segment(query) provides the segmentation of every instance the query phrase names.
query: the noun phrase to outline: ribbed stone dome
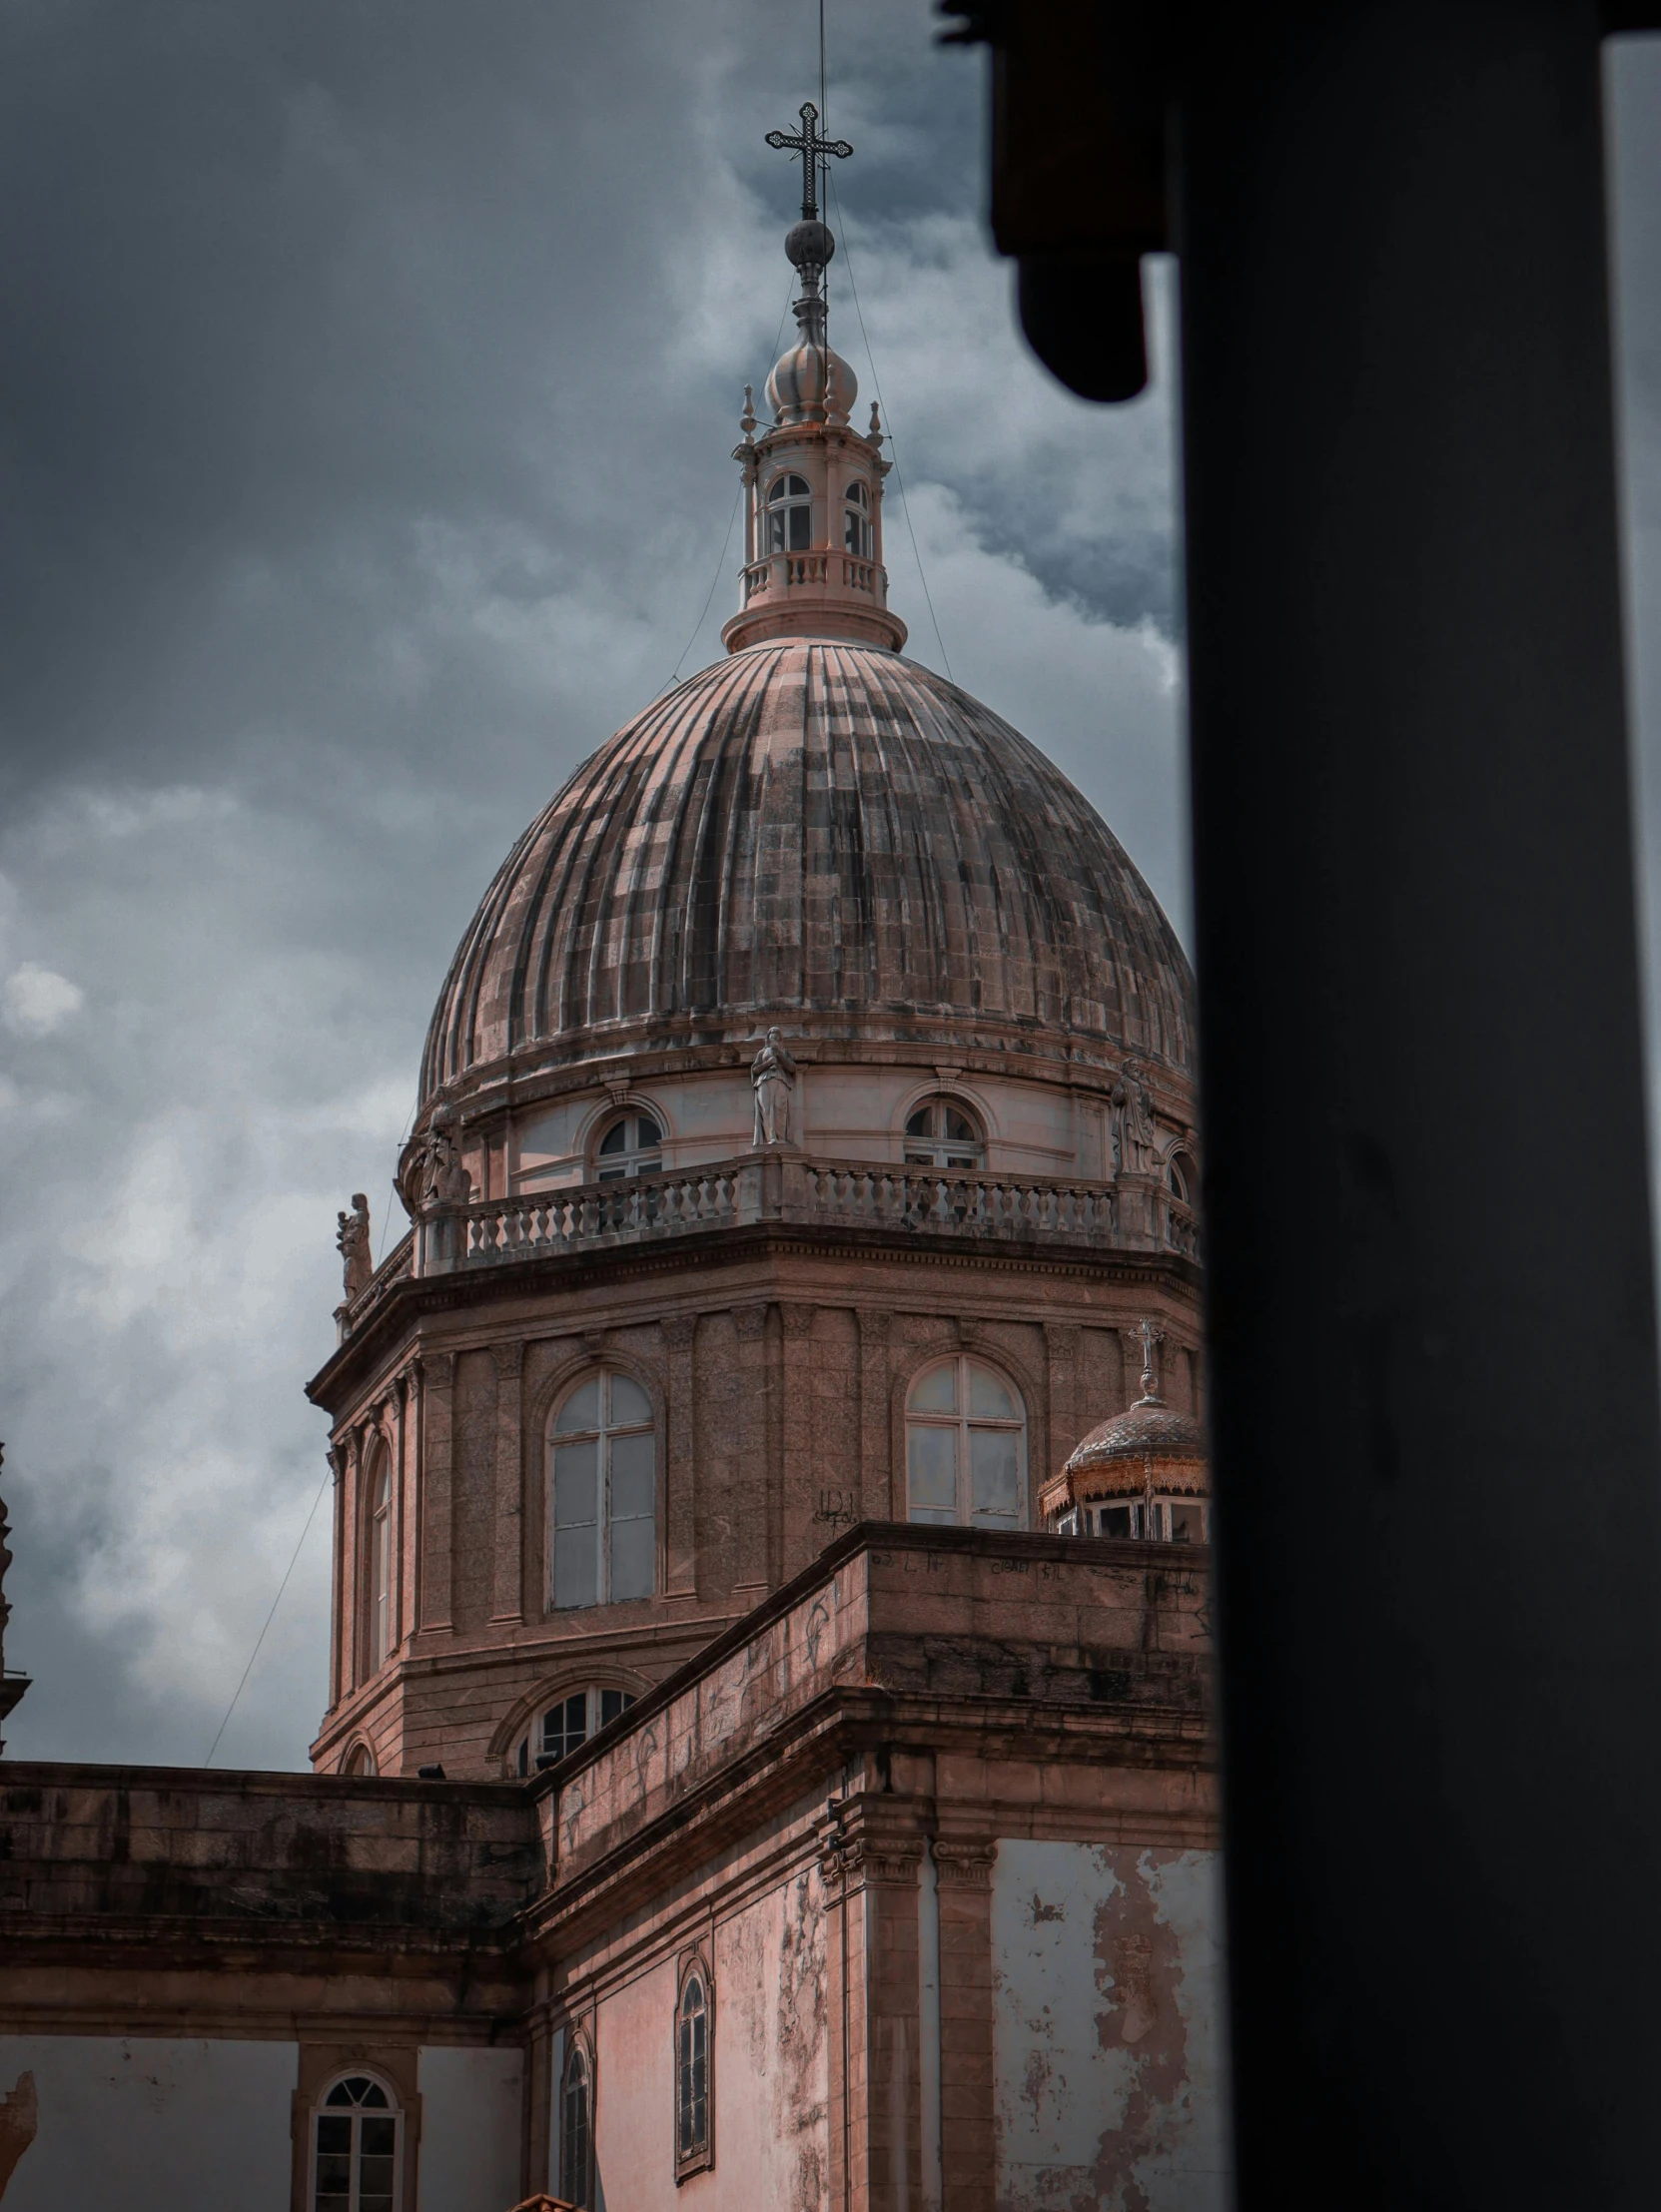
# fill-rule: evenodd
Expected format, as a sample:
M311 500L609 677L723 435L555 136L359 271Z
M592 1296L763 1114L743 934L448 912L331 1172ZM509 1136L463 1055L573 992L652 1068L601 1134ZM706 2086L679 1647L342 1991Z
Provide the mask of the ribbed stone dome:
M883 1041L1089 1059L1129 1052L1187 1075L1192 1065L1190 968L1158 904L1112 833L1068 780L1013 728L949 682L888 650L848 642L786 637L748 648L690 678L648 708L586 761L507 856L457 951L428 1031L421 1101L495 1064L548 1068L667 1046L752 1039L771 1021L798 1038Z

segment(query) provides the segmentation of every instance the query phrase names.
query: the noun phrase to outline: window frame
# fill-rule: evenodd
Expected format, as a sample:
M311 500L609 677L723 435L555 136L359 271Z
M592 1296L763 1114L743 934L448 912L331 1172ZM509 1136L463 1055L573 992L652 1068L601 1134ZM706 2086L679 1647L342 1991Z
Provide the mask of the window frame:
M509 1779L526 1779L540 1771L536 1761L548 1756L546 1722L552 1713L581 1697L584 1701L583 1734L554 1757L570 1756L631 1707L641 1693L614 1683L587 1682L573 1687L569 1684L539 1696L520 1731L515 1731L505 1755ZM603 1701L613 1698L620 1702L615 1713L605 1714Z
M391 1658L395 1641L396 1566L394 1552L394 1496L392 1478L392 1454L382 1438L371 1462L371 1479L366 1491L366 1597L365 1617L367 1674L374 1676Z
M851 557L869 561L874 558L873 506L868 489L862 479L854 478L847 486L844 498L844 550Z
M695 2173L713 2170L715 2160L715 1983L706 1949L699 1944L682 1953L677 1966L675 2002L671 2026L672 2139L676 2185ZM682 2024L688 1989L695 1979L702 1991L704 2125L701 2139L690 2147L682 2149Z
M1031 1417L1025 1392L1008 1370L978 1352L962 1350L930 1357L907 1380L901 1400L907 1524L1025 1531L1033 1525L1029 1446ZM969 1438L974 1430L1016 1435L1018 1506L1013 1522L975 1520L973 1500L973 1447ZM918 1429L954 1432L954 1477L956 1497L953 1521L947 1523L932 1517L938 1509L918 1507L913 1495L912 1435ZM975 1414L969 1410L971 1370L979 1365L1013 1397L1020 1411L1017 1418ZM930 1376L949 1366L957 1368L954 1395L957 1410L948 1413L913 1408L913 1396Z
M586 2030L573 2024L568 2027L560 2076L557 2121L559 2152L559 2188L562 2198L578 2207L580 2212L592 2212L595 2189L595 2133L597 2074L593 2044ZM571 2136L567 2119L572 2072L580 2062L585 2079L585 2155L580 2187L576 2186L571 2170Z
M660 1543L662 1456L658 1396L643 1378L616 1363L599 1363L569 1376L551 1400L544 1423L543 1509L546 1527L544 1609L549 1614L568 1615L616 1604L638 1603L657 1597L661 1580ZM613 1520L639 1521L647 1515L612 1515L612 1446L617 1438L650 1438L651 1454L651 1563L647 1590L627 1597L613 1597ZM590 1441L595 1445L595 1520L591 1523L569 1522L567 1528L594 1527L595 1596L562 1604L558 1598L558 1555L560 1527L557 1517L556 1456L558 1449ZM599 1426L557 1433L556 1422L576 1393L597 1378L601 1390ZM615 1422L610 1418L612 1380L619 1379L640 1392L648 1404L645 1419Z
M631 1105L606 1116L595 1129L589 1148L588 1179L597 1183L661 1172L667 1131L663 1115L653 1107ZM631 1131L633 1139L607 1155L602 1148L614 1130L620 1128ZM655 1143L647 1144L638 1140L639 1121L648 1119L657 1132Z
M355 2061L332 2069L313 2096L308 2127L308 2153L306 2199L307 2212L318 2212L319 2193L320 2121L350 2113L353 2123L348 2199L350 2212L361 2212L361 2120L367 2109L374 2117L389 2117L394 2125L394 2158L391 2197L393 2207L402 2208L406 2200L407 2108L395 2084L381 2068L369 2063ZM328 2100L338 2088L354 2080L365 2080L381 2090L388 2102L384 2110L357 2103L329 2108Z
M772 479L760 504L765 526L765 557L811 550L813 537L812 519L813 499L811 480L797 470L785 467ZM796 524L798 515L802 518L799 532Z
M970 1103L955 1093L936 1092L914 1103L905 1114L901 1131L903 1160L905 1165L929 1168L937 1173L984 1172L988 1149L985 1117ZM975 1133L971 1140L953 1140L945 1130L945 1117L955 1111ZM931 1125L927 1133L914 1133L911 1124L921 1116L927 1116Z

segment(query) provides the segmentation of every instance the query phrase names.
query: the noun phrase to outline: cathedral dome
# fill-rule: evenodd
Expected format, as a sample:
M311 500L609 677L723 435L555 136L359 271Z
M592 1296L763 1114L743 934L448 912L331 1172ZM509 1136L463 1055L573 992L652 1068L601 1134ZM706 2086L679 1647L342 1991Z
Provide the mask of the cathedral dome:
M789 636L750 646L683 682L623 728L584 763L507 856L458 949L431 1022L422 1066L422 1101L470 1089L489 1072L518 1074L673 1047L743 1043L777 1022L795 1039L1025 1055L1025 1064L1078 1060L1111 1066L1128 1052L1187 1081L1192 1073L1191 970L1162 910L1118 841L1078 790L1018 732L950 682L886 649L848 640Z

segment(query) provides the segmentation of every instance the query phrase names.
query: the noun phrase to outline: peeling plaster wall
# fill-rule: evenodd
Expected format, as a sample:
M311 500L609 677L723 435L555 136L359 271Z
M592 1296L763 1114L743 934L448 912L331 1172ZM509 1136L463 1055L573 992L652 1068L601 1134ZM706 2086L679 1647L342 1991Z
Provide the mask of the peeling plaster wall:
M129 2212L170 2212L235 2203L239 2212L289 2212L292 2183L291 2115L300 2054L296 2042L60 2036L0 2036L0 2094L13 2094L25 2073L34 2078L34 2133L0 2190L5 2212L89 2212L108 2204Z
M829 2193L826 1925L821 1879L816 1867L804 1869L717 1928L715 1953L716 2021L717 2172L726 2182L716 2201L730 2206L765 2205L779 2212L821 2212Z
M673 2136L673 2031L678 1955L669 1954L600 1998L596 2034L595 2153L603 2203L615 2212L666 2212L692 2200L714 2212L765 2205L772 2212L827 2212L829 2187L827 2002L824 1899L818 1869L802 1869L714 1926L713 2171L690 2182L691 2199L676 2191ZM708 1945L707 1930L687 1929L687 1936Z
M998 1845L992 1906L998 2212L1225 2212L1232 2199L1227 2145L1221 1870L1216 1852L1004 1839Z

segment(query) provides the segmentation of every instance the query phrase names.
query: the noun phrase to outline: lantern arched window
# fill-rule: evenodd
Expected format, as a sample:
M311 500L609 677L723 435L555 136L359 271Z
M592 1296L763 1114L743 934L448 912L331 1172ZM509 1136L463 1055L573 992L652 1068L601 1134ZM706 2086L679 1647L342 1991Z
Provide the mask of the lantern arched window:
M855 479L847 486L845 512L845 549L848 554L867 560L873 557L873 534L870 497L865 485L860 479Z
M766 545L768 553L808 550L812 536L812 507L811 486L804 476L787 472L776 478L769 489L765 505L766 527Z
M1026 1414L1020 1395L997 1369L961 1353L927 1367L912 1383L906 1402L908 1517L912 1522L1016 1530L1026 1527Z

